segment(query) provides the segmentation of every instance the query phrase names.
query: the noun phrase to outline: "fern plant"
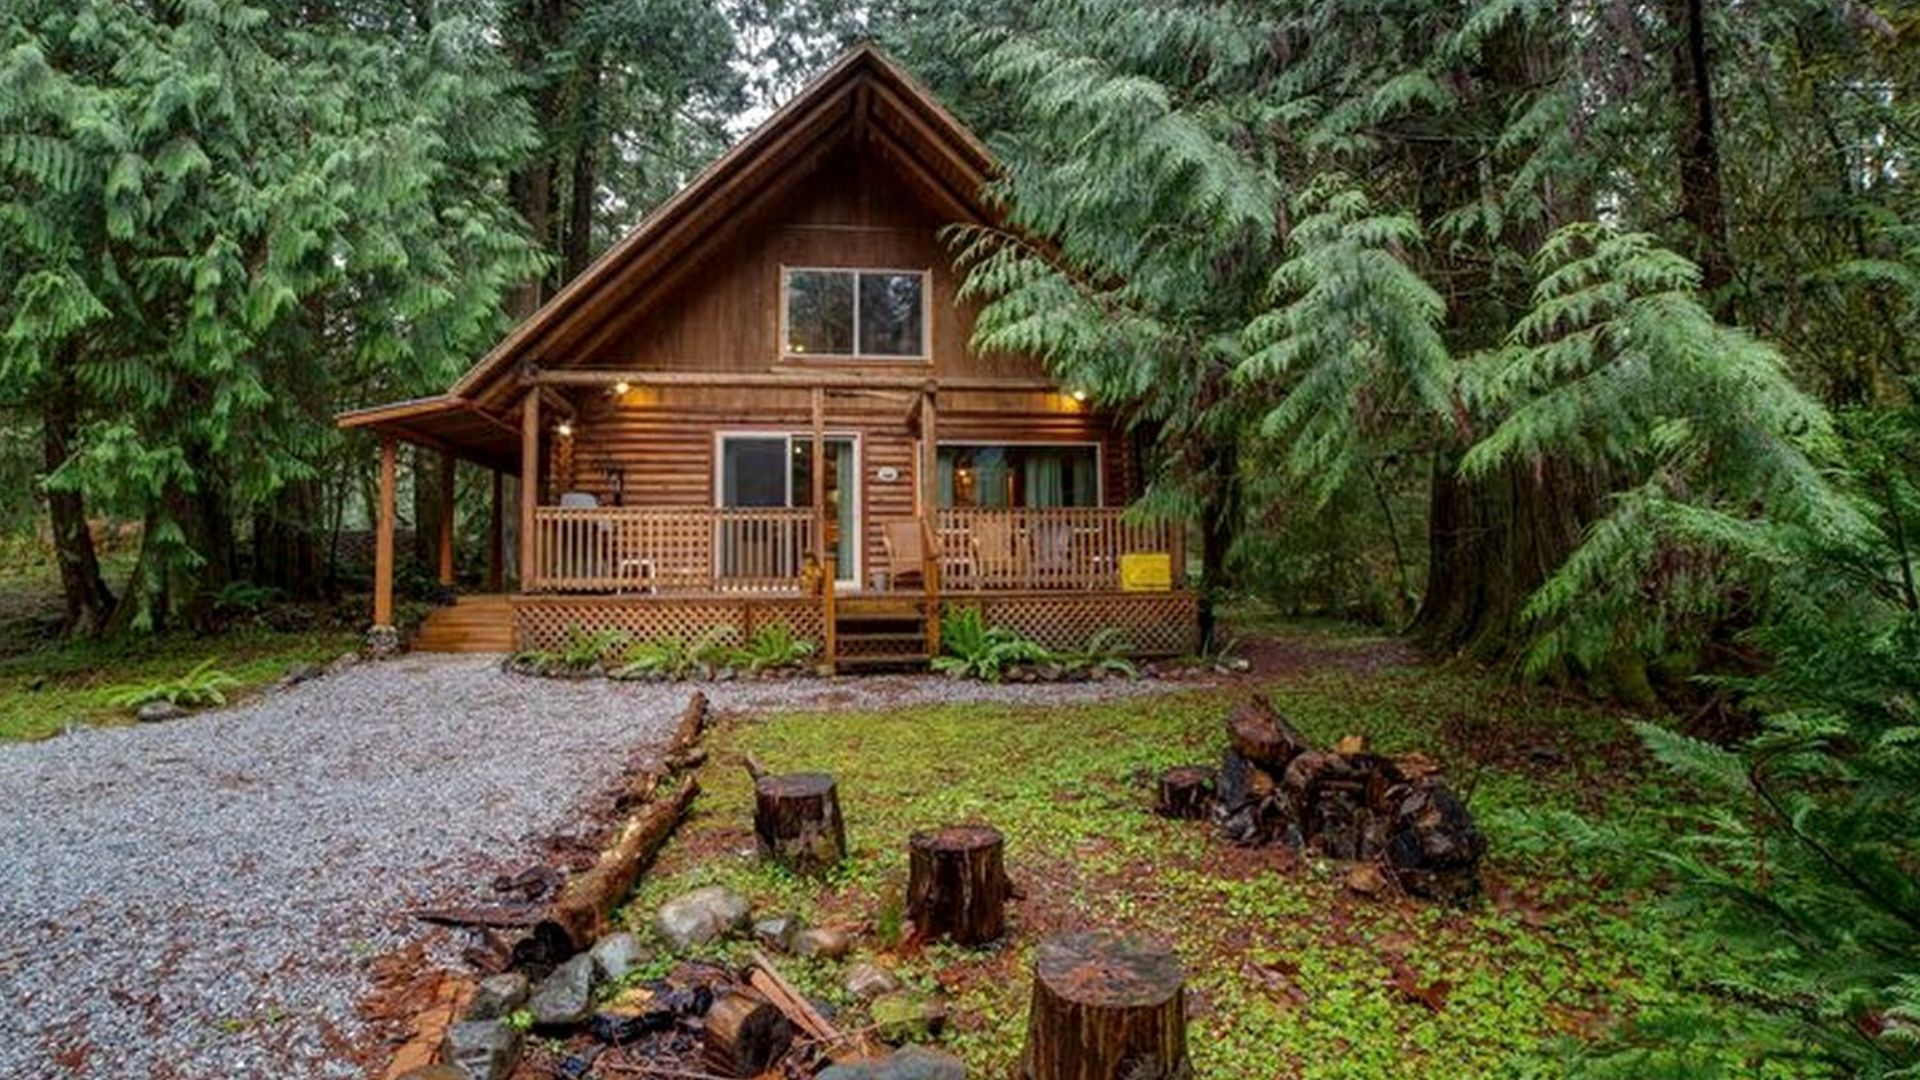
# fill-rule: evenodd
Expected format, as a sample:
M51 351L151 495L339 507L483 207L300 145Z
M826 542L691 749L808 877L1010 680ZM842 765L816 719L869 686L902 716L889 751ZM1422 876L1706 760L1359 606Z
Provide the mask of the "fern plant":
M1093 633L1079 649L1048 653L1047 659L1073 674L1118 674L1130 678L1138 675L1140 669L1125 656L1131 645L1117 628L1105 627Z
M941 639L944 655L934 658L931 663L932 670L958 678L974 678L997 683L1014 664L1042 662L1051 656L1045 648L1007 628L987 627L977 608L962 608L943 617Z
M783 621L776 621L759 627L744 647L734 651L733 661L755 673L799 667L816 654L817 646L814 641L797 637L789 624Z
M577 675L586 673L603 664L609 656L625 648L631 640L631 635L618 629L606 629L590 632L576 623L569 625L566 637L559 648L548 650L528 650L515 654L510 660L511 666L547 675Z
M733 651L726 642L737 633L732 626L712 626L693 639L676 636L667 636L637 643L628 650L621 665L611 672L614 678L629 679L657 677L684 679L695 675L710 676L715 670L728 664L733 657Z
M239 680L214 666L216 658L208 658L180 677L142 686L123 687L109 694L109 703L117 708L136 709L149 703L164 702L181 707L192 708L223 705L228 701L226 692L241 686Z

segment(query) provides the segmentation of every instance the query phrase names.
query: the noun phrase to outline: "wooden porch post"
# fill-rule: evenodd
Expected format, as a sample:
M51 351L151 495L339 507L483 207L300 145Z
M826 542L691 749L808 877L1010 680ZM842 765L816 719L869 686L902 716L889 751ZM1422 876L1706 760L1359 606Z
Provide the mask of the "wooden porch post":
M520 498L520 535L519 540L520 592L534 592L539 585L538 574L537 530L535 509L538 503L540 426L540 397L537 389L530 389L523 399Z
M829 567L826 528L827 519L825 474L827 466L825 454L825 388L817 385L811 389L812 467L810 471L814 537L815 561L821 575L824 630L822 658L829 671L833 669L837 655L836 599L837 567ZM844 535L839 539L843 545L852 541Z
M439 477L439 516L438 559L439 581L441 585L450 587L455 584L454 531L456 461L452 454L443 451L441 455Z
M935 387L930 383L924 388L921 415L922 437L922 458L919 471L921 493L920 504L923 545L926 549L926 561L923 571L927 601L925 638L930 657L941 653L941 621L940 580L942 563L941 538L938 526L938 431Z
M396 509L397 442L392 435L382 435L376 533L373 622L376 630L393 627L393 603Z
M503 589L505 568L504 563L505 550L504 545L504 474L495 468L491 473L491 506L489 530L488 592L494 594L502 593Z

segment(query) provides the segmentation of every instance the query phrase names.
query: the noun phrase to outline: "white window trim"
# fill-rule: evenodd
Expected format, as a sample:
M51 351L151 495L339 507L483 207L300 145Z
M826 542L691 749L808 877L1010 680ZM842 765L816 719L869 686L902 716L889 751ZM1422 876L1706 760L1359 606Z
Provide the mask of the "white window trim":
M1035 447L1046 448L1069 447L1092 447L1095 456L1096 502L1092 508L1107 508L1107 502L1104 443L1099 441L1081 440L1042 440L954 439L939 438L936 443L935 464L937 469L939 449L949 447Z
M865 475L864 437L860 431L827 429L823 433L823 439L851 441L854 455L854 485L852 511L854 542L853 577L848 579L835 578L836 593L861 592L866 556L866 531L864 513ZM756 428L729 428L713 432L713 458L711 498L715 508L724 508L724 444L729 439L760 439L783 438L788 442L787 454L791 455L793 444L798 441L811 442L812 431L798 431L786 426L768 426ZM793 503L792 472L790 468L785 471L786 503Z
M925 268L870 266L780 265L778 285L779 325L778 348L782 361L801 362L928 365L932 362L931 346L932 336L931 271ZM849 353L826 353L794 352L791 347L789 278L795 272L847 273L855 276L851 334L853 351ZM921 330L920 351L916 354L865 354L859 352L859 330L860 310L858 277L862 274L914 275L921 279Z

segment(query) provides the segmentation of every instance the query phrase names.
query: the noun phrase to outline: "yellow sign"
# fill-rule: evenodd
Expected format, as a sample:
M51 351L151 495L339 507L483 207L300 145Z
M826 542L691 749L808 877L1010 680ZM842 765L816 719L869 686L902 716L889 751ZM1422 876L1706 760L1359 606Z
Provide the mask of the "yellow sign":
M1172 587L1172 565L1170 553L1131 553L1122 555L1120 561L1121 587L1123 591L1170 591Z

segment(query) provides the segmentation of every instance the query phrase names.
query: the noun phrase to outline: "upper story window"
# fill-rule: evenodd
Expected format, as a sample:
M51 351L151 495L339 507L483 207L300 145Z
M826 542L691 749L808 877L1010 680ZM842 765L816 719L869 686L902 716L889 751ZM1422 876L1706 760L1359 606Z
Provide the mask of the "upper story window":
M787 269L784 283L786 351L788 355L851 359L925 360L929 354L926 338L926 273L921 271L830 269Z

